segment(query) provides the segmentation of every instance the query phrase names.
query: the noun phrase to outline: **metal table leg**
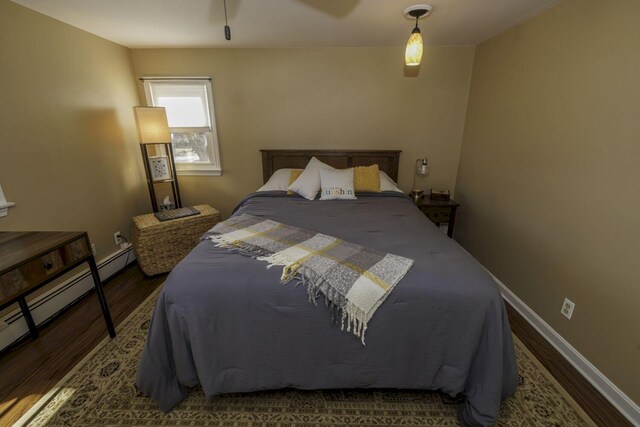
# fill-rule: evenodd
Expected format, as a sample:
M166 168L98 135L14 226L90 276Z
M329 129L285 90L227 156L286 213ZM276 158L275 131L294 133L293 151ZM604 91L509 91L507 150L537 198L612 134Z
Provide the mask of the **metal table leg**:
M24 297L17 299L30 332L32 339L38 338L39 334L37 327L32 317L27 303Z
M116 334L107 303L102 286L95 260L93 256L90 256L87 261L88 261L93 279L96 291L101 307L102 311L107 327L110 337L113 338L117 335Z

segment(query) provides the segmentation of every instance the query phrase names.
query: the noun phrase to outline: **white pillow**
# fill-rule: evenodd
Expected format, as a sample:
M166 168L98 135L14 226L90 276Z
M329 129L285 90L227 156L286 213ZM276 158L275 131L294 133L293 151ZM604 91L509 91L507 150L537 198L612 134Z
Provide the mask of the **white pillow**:
M381 171L379 172L380 176L380 190L381 192L388 191L393 191L402 193L403 191L397 187L396 183L385 173L385 172Z
M274 172L267 182L261 187L257 190L258 192L265 191L287 191L287 187L289 186L289 181L292 169L293 168L284 168L278 170Z
M320 200L351 199L356 199L354 187L354 172L352 168L341 170L335 170L322 169L319 171L321 183L321 196Z
M334 168L318 160L317 158L313 157L309 162L302 173L287 189L300 195L309 200L314 200L320 190L320 170L323 169L335 169Z

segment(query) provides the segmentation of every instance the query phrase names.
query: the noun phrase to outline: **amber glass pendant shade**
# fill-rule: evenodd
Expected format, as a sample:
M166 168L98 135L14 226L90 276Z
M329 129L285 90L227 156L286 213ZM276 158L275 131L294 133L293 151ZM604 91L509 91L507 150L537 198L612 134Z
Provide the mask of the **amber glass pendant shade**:
M420 31L417 26L412 32L406 46L405 55L405 64L408 66L416 66L420 65L422 59L423 51L423 40Z

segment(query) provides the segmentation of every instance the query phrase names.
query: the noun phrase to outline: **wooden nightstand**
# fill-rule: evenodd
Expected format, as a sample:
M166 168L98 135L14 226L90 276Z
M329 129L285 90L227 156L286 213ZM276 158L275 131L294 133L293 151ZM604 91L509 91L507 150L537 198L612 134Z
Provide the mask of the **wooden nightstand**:
M443 200L431 200L429 196L425 195L422 203L418 206L425 215L438 226L447 222L448 226L447 235L452 239L453 234L457 209L460 205L459 203L453 200L441 201Z

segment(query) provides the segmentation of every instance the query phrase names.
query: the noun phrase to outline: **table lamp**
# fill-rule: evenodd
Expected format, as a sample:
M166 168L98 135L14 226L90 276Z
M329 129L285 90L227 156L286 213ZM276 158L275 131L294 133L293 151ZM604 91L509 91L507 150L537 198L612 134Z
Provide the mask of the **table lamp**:
M426 177L430 174L430 169L428 165L428 161L427 156L416 160L415 168L414 172L413 189L410 194L413 200L418 205L424 196L424 192L422 188L418 188L419 179L420 180Z

